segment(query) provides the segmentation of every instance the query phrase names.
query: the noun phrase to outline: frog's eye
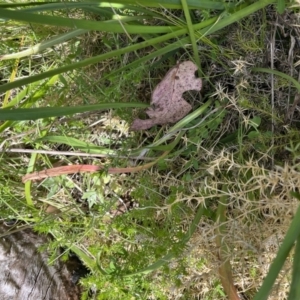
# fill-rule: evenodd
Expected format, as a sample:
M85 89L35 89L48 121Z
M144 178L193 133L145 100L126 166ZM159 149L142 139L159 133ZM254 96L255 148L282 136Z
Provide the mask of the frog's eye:
M163 107L156 103L154 103L150 106L156 111L159 112L159 111L163 111Z

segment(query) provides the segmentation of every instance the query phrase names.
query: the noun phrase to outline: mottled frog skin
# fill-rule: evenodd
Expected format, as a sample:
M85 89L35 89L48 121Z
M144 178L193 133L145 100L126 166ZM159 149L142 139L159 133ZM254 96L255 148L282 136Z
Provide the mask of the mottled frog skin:
M27 229L0 237L0 300L75 300L80 299L80 287L72 281L72 277L65 264L57 260L53 265L49 266L47 254L38 252L37 248L47 242L47 238L43 236L38 235ZM9 228L0 223L0 235L6 234Z
M195 71L199 68L191 61L185 61L178 64L169 71L162 80L155 88L152 95L150 104L153 106L146 110L146 113L149 117L149 119L142 120L137 118L133 122L131 126L131 130L145 130L150 128L155 125L162 125L175 123L180 120L192 110L192 106L183 98L183 93L190 90L195 90L200 91L202 87L202 80L195 77Z

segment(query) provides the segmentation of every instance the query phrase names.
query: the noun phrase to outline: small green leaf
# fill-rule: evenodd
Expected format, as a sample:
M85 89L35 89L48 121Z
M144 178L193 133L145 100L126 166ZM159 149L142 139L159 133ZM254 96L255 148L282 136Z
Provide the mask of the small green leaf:
M261 118L258 116L254 116L251 120L251 125L256 128L260 126L261 122Z
M277 11L279 14L283 14L285 10L286 5L285 4L285 0L277 0Z
M252 132L249 132L247 136L249 136L247 137L251 139L255 139L262 134L258 133L260 132L254 131L250 131Z

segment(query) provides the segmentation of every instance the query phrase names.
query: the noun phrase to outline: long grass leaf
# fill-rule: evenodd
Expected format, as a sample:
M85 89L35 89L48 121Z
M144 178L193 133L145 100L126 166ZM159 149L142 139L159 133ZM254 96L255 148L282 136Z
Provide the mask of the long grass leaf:
M157 37L150 40L133 45L120 49L115 50L104 54L78 62L39 74L26 78L17 80L14 82L5 84L0 87L0 93L32 82L50 77L59 74L96 63L112 57L117 56L144 48L179 36L180 35L187 33L187 29L182 29L165 35ZM261 0L225 18L206 28L199 30L198 34L203 35L211 34L241 19L270 4L277 0ZM182 47L189 42L189 38L184 38L160 50L160 53L166 53L175 49ZM193 25L193 29L202 28L202 21L200 24ZM147 55L147 60L155 54Z
M53 3L49 2L37 3L33 2L29 3L6 3L0 4L0 7L5 8L25 7L30 6L48 6L51 10L63 8L79 8L88 6L107 7L111 7L124 9L133 6L138 7L136 6L159 8L180 9L182 8L180 0L141 0L137 1L131 0L117 0L115 1L104 1L106 2L92 1L70 2L66 1L62 2L55 2ZM216 1L204 0L200 1L196 0L187 0L187 3L190 9L199 9L224 10L225 8L224 2L220 1Z
M116 153L115 152L115 151L102 147L96 145L92 143L87 143L73 137L63 136L46 136L41 138L40 138L35 142L46 141L49 143L55 143L68 145L75 148L76 148L86 152L84 153L103 154L108 155Z
M12 72L11 73L9 82L13 82L15 79L19 64L19 58L15 60ZM11 90L10 90L5 93L5 94L2 105L2 108L4 108L8 105L8 101L10 97L11 93ZM24 41L24 35L21 40L20 47L24 46L22 45ZM0 55L0 59L1 61L1 57Z
M194 30L190 14L189 8L187 2L187 0L181 0L182 5L186 20L188 30L190 39L192 46L193 52L193 56L196 64L199 69L201 65L200 62L199 53L196 41L195 34L195 30Z
M117 0L113 1L108 1L106 2L113 3L118 3L126 5L127 4L136 4L141 5L146 7L165 8L176 9L180 9L182 8L180 0L141 0L137 1L129 0ZM210 9L223 10L225 7L223 2L219 1L201 0L202 1L196 0L187 0L188 6L192 9L196 9L203 8Z
M122 67L117 70L113 71L108 74L103 76L100 81L113 76L127 69L135 68L140 67L144 65L143 63L152 59L156 57L161 56L172 51L184 46L183 42L187 41L188 43L188 38L184 38L175 43L170 44L155 51L138 59L133 62ZM193 25L194 30L199 30L203 28L207 27L215 23L218 19L217 17L213 17L198 24ZM184 28L179 30L174 33L171 34L167 34L161 37L164 41L169 39L176 34L177 37L184 34L188 33L188 28ZM148 41L148 42L152 45L154 46L153 42L158 38L154 38ZM178 43L181 42L181 44Z
M13 59L20 58L36 54L56 45L59 44L63 43L75 37L83 34L87 32L88 32L88 30L80 29L76 29L78 30L73 30L67 33L62 34L54 37L46 41L37 44L25 50L16 53L0 55L0 61L3 60Z
M43 73L31 76L26 78L20 79L10 83L5 84L0 87L0 93L8 90L14 88L34 82L43 79L79 68L85 67L89 65L94 64L109 58L117 56L147 47L155 44L160 43L168 39L174 38L177 35L176 32L155 38L148 41L143 42L120 49L114 50L107 53L103 54L90 58L71 64L52 70L47 71Z
M290 76L286 74L279 71L274 70L265 68L252 68L252 71L259 72L263 72L276 75L288 80L289 81L293 83L300 93L300 84L297 80Z
M238 21L260 9L261 9L270 4L275 2L277 0L264 0L256 3L247 7L242 9L226 18L220 20L216 17L202 22L198 24L193 25L193 30L198 30L197 35L200 36L200 40L206 36L210 34L214 33L235 22ZM189 38L183 38L175 42L168 45L137 60L136 61L121 68L116 71L114 71L107 75L102 78L103 79L113 75L120 71L123 71L128 68L135 67L142 64L143 62L147 61L156 57L175 50L181 47L183 47L189 42ZM186 28L176 31L176 35L186 34L189 31ZM169 38L169 34L161 37ZM239 10L238 6L236 9ZM0 89L1 92L1 86Z
M0 17L7 19L9 19L31 23L64 27L91 30L97 30L105 32L120 33L124 33L124 29L128 34L151 33L167 33L172 32L179 28L175 26L154 26L130 25L126 24L126 22L134 21L144 19L148 16L141 16L125 17L119 16L119 18L124 24L120 24L119 20L97 21L82 20L71 18L66 18L53 16L41 15L24 11L13 11L5 9L0 8Z
M288 300L300 299L300 253L300 235L299 235L296 242L295 252L293 260L293 264L292 281L290 288L289 297L288 295Z
M277 0L277 10L279 14L283 14L285 10L286 5L285 2L287 1L283 0Z
M33 201L31 195L31 186L32 182L30 181L29 181L25 183L25 185L24 189L26 201L28 206L34 206ZM31 156L28 166L27 171L27 173L31 173L34 169L34 168L38 155L37 153L33 153Z
M23 120L36 120L42 118L55 117L68 115L90 111L99 110L118 108L145 108L149 106L149 105L141 103L99 103L101 104L86 105L82 106L64 107L47 107L35 108L13 109L10 110L6 109L0 109L0 120L12 120L16 121Z
M178 122L168 130L164 136L158 140L145 147L143 147L132 152L131 155L137 156L141 155L145 155L150 149L155 148L161 145L170 139L174 138L175 135L192 121L198 117L202 114L209 108L212 103L211 99L204 104L200 107L188 115Z
M40 84L40 82L35 82L30 85L28 85L22 90L7 104L6 109L11 108L16 105L20 107L27 107L40 99L48 90L48 89L52 87L58 79L58 75L56 75L51 78L43 83L44 84ZM4 123L0 125L0 133L1 133L7 128L13 125L15 123L11 121L5 121ZM28 97L26 99L26 96L30 96Z
M66 242L66 244L69 248L71 250L81 259L85 266L89 268L90 270L94 270L96 265L96 260L95 260L91 258L79 247L73 244L67 244Z
M52 2L48 2L46 1L44 2L27 2L11 3L0 3L0 8L13 8L20 7L37 6L41 6Z
M112 10L112 8L119 9L118 14L121 15L126 15L119 10L124 9L124 5L120 4L104 2L100 4L97 2L92 2L86 1L88 2L59 2L48 4L32 7L34 8L26 8L25 11L30 12L40 12L44 11L73 9L75 8L94 13L102 16L110 18L116 14ZM154 17L161 18L161 15L155 12L143 7L131 5L126 5L126 10L134 11L137 13L142 13L146 16L150 16Z
M268 273L264 280L263 284L258 292L255 296L253 300L267 300L269 294L275 281L287 258L292 247L299 237L300 233L300 206L299 206L282 243L277 253L276 257L273 261L271 265Z

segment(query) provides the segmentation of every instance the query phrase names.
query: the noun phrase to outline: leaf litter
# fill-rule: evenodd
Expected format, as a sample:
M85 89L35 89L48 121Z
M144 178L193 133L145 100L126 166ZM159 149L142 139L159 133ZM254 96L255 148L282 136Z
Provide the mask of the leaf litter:
M191 61L186 61L178 64L168 71L168 72L159 84L155 88L152 94L150 105L152 106L145 111L149 118L144 120L138 118L134 120L131 126L131 130L135 131L140 130L146 130L155 125L163 125L171 123L175 123L184 117L192 110L192 106L182 97L183 93L190 90L196 90L200 91L202 87L202 81L200 78L196 78L195 71L199 68Z

